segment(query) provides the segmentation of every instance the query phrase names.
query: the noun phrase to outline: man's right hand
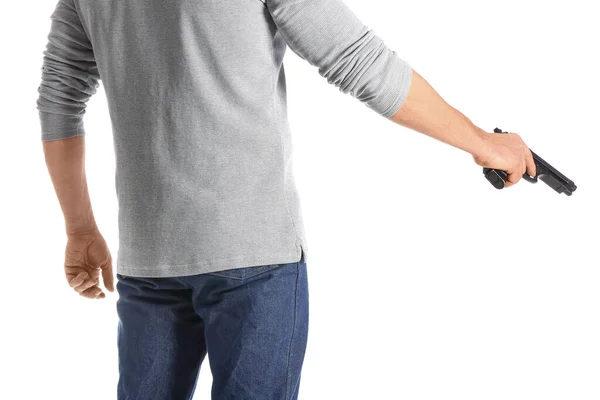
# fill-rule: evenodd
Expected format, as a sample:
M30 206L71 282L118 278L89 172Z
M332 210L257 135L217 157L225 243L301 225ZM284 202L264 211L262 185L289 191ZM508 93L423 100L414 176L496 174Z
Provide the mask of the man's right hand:
M518 134L512 133L502 134L488 133L474 125L472 121L458 110L447 103L419 73L413 69L411 83L408 95L404 102L390 120L405 127L424 134L465 151L472 155L475 162L483 167L507 171L508 177L504 187L510 187L519 181L526 171L532 177L536 175L535 164L532 154Z
M105 294L99 286L99 277L101 273L105 288L112 293L114 289L112 262L112 258L110 252L106 243L99 231L95 230L83 233L69 234L65 252L65 261L64 268L67 281L72 288L82 296L93 299L104 298Z
M536 168L532 153L519 135L515 133L507 133L501 134L482 132L480 136L483 140L483 144L477 153L472 154L475 163L483 167L502 170L508 172L508 177L504 187L509 187L517 183L526 172L533 178L536 174Z

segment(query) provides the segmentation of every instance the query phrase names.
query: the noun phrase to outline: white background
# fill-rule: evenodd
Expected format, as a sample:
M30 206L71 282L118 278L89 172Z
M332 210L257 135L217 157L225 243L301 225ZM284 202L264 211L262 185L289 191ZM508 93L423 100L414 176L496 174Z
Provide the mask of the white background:
M345 0L348 6L447 100L485 130L501 129L519 133L533 150L574 181L579 187L573 196L560 195L541 182L534 185L524 181L501 192L490 186L469 154L388 121L319 77L317 70L289 50L285 59L290 123L294 134L294 169L303 207L309 250L310 331L300 390L300 399L596 400L600 399L600 351L599 158L600 152L598 24L592 1L370 0ZM98 302L82 298L66 285L62 265L65 240L62 215L44 164L36 103L43 52L55 1L12 2L3 7L1 72L3 76L0 219L2 261L1 399L115 399L117 378L115 293ZM117 212L111 127L103 86L89 102L85 119L88 183L96 218L114 256L118 250ZM207 357L202 369L195 399L209 399L211 377Z

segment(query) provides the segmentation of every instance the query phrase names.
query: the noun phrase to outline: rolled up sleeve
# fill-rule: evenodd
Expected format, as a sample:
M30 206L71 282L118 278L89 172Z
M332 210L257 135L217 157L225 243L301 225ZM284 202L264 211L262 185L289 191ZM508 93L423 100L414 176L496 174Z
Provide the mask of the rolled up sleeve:
M412 69L408 62L398 57L373 30L364 25L342 0L266 0L267 7L274 21L290 49L312 65L317 67L320 75L339 88L341 92L350 94L384 117L389 118L399 110L407 97L412 78Z
M55 140L84 135L83 116L85 112L87 102L92 95L96 93L100 79L91 43L83 27L80 19L72 0L59 0L51 16L51 27L43 57L41 83L38 88L37 109L39 113L42 140Z

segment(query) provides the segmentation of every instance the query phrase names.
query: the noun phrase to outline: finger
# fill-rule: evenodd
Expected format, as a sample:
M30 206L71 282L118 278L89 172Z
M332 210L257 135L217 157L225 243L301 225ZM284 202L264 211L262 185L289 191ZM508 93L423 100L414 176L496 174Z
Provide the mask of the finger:
M103 293L101 288L97 286L94 286L80 293L81 296L92 299L98 298L102 298L104 297L104 293Z
M526 170L528 174L532 177L535 177L537 173L536 168L535 161L531 151L528 147L525 152L526 154Z
M99 280L97 279L89 279L85 281L82 284L74 288L77 293L80 293L92 287L97 285Z
M104 285L107 290L111 292L114 292L114 280L112 264L112 260L110 257L108 261L102 268L102 277Z
M87 272L83 271L77 274L77 275L69 281L69 285L72 287L76 287L82 284L88 277L89 276Z
M511 187L512 186L518 182L521 178L522 176L523 175L518 172L513 171L508 173L507 181L505 183L505 188Z

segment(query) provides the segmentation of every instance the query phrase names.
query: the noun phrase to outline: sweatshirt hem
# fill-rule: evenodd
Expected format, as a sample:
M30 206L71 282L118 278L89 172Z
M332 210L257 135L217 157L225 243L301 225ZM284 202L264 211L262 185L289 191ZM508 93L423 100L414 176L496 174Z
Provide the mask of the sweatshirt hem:
M279 254L275 253L270 253L258 255L254 254L231 258L206 260L194 263L181 265L159 265L143 267L136 267L117 262L117 274L125 276L154 278L163 277L180 277L221 271L238 268L299 262L303 255L306 262L306 246L302 243L298 243L294 248L294 252L283 253Z

